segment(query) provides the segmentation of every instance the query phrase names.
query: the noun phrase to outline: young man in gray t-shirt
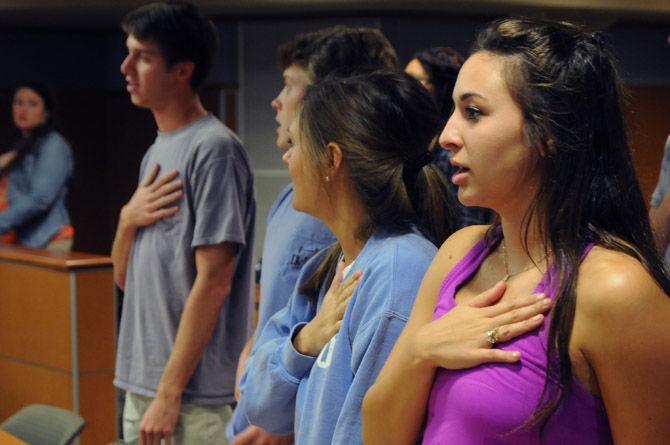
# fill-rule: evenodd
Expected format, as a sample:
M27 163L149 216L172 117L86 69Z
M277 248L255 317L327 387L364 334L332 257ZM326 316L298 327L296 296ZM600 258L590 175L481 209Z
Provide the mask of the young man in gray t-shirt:
M121 212L112 252L115 281L125 292L117 355L115 385L126 391L123 421L124 439L129 442L140 439L145 443L159 443L162 438L177 443L225 443L224 427L230 415L236 360L249 332L251 315L250 287L252 242L255 213L252 178L246 153L236 136L203 108L196 90L207 75L216 41L213 25L192 5L184 3L160 3L144 6L130 13L122 23L127 35L128 55L121 66L133 104L151 110L158 127L158 135L142 161L139 187Z

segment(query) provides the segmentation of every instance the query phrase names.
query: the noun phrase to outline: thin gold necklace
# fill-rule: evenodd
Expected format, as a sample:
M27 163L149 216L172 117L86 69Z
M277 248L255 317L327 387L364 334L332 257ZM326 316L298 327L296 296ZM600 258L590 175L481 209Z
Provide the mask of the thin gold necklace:
M507 254L505 246L505 239L503 238L501 242L501 245L505 270L505 275L503 281L507 282L510 278L517 275L532 269L535 268L545 260L548 258L546 253L541 260L536 263L534 262L529 266L523 269L513 273L510 273L509 267L509 263Z

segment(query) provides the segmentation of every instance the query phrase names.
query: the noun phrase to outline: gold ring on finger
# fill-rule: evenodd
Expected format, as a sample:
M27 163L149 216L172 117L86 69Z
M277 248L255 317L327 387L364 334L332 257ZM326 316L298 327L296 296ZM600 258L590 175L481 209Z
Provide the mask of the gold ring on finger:
M499 328L497 327L493 329L488 331L487 330L486 337L487 342L491 344L491 345L495 345L497 343L499 336Z

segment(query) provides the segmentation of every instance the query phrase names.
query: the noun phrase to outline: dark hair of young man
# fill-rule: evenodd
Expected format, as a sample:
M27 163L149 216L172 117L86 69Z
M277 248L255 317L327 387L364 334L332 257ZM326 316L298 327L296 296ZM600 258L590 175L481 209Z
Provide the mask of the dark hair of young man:
M203 83L211 67L214 53L218 45L218 40L216 30L212 22L201 14L197 7L193 4L181 1L167 1L147 4L127 14L122 21L121 25L124 32L140 40L152 41L160 47L168 68L181 61L190 61L194 63L195 67L190 83L194 91Z
M346 77L354 72L378 69L383 69L394 71L398 70L398 59L394 49L386 37L377 29L364 27L354 28L342 26L336 26L312 32L300 34L294 39L281 45L278 49L278 57L279 67L282 71L294 64L306 70L312 83L316 83L329 74L336 72L341 76Z

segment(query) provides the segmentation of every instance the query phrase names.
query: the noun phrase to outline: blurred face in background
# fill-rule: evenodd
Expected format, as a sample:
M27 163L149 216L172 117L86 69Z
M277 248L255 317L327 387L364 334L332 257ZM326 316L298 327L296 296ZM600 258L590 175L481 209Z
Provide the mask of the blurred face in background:
M300 133L300 120L299 113L296 113L289 126L287 136L291 141L291 145L284 153L282 159L287 164L294 190L294 194L292 205L294 209L317 217L317 209L324 206L319 204L320 198L320 192L322 185L319 181L319 175L317 169L311 162L305 144L305 139Z
M276 143L278 148L284 151L288 150L292 144L289 134L289 129L291 124L295 118L301 102L304 97L306 88L311 84L307 71L303 68L294 64L284 70L283 75L283 87L278 96L271 102L272 108L276 111L277 133Z
M409 62L405 68L405 72L417 80L433 95L435 94L435 89L431 81L429 74L425 69L419 59L415 58Z
M25 136L29 135L32 130L38 127L46 122L48 118L48 113L43 98L37 92L30 88L26 87L21 87L15 92L12 104L12 111L14 124L21 132Z

